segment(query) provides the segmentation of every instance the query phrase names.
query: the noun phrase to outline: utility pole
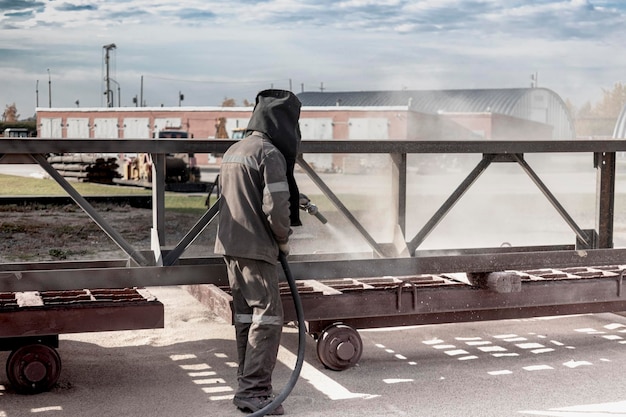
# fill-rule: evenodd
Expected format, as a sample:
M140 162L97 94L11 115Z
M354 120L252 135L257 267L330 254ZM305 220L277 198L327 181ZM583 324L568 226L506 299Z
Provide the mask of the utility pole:
M531 77L531 88L538 88L538 72L533 73L535 74L531 74L530 79Z
M50 109L52 106L51 85L51 81L50 70L49 68L47 69L48 75L48 82L49 86L48 90L49 94L49 105Z
M110 87L110 80L111 82L110 75L110 50L116 49L116 45L113 43L102 46L105 51L105 60L106 76L105 74L106 89L104 93L107 97L107 107L114 107L113 98L113 93Z
M38 88L39 84L39 80L36 80L36 108L40 107L39 106L39 90Z

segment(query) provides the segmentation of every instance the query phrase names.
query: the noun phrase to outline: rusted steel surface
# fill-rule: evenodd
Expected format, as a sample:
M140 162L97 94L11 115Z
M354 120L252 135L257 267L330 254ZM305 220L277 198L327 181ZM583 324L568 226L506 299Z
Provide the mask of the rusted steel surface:
M89 289L69 291L13 292L0 292L0 338L13 338L72 333L159 328L164 328L164 306L144 289L126 288L124 289Z
M488 320L596 312L619 311L626 309L626 293L622 292L624 267L617 265L595 267L547 268L510 272L520 276L522 283L521 291L512 293L500 293L467 284L452 274L423 274L393 277L389 276L298 281L298 288L310 330L316 332L335 322L345 323L355 328L368 328L467 321ZM211 286L196 286L193 293L216 314L228 321L232 318L228 286ZM288 285L280 283L286 322L296 320Z

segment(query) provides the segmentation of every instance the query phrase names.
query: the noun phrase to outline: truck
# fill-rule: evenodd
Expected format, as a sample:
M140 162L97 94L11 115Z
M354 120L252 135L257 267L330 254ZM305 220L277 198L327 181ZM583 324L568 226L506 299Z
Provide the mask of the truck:
M166 154L165 181L167 191L204 192L210 184L201 182L201 172L193 153L173 153ZM152 159L149 153L140 153L134 156L124 155L122 167L122 178L114 181L119 184L142 186L147 188L151 188L152 178ZM193 135L180 127L167 127L157 132L153 136L160 139L186 139L193 138Z
M27 128L6 128L3 132L3 137L8 138L24 138L33 136L32 131Z

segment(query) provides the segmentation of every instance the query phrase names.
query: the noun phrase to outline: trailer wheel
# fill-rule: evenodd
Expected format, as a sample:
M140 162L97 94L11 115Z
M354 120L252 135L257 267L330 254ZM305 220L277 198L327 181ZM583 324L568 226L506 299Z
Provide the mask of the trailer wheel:
M320 335L317 342L317 354L318 358L323 365L329 369L339 371L346 369L355 365L359 360L363 350L363 346L361 338L358 332L353 328L344 324L338 323L326 328Z
M61 360L59 355L55 349L49 346L42 344L28 344L20 347L12 351L8 358L6 368L8 378L14 389L18 392L24 394L35 394L47 391L56 383L60 375L61 369Z

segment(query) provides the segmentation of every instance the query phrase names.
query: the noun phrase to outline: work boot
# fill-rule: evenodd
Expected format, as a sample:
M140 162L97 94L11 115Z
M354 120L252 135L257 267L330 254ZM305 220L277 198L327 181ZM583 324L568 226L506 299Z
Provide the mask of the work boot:
M245 411L255 412L263 408L273 401L273 397L251 397L247 398L234 396L233 401L234 405L238 407L240 410ZM272 411L265 415L283 415L285 411L281 403Z

